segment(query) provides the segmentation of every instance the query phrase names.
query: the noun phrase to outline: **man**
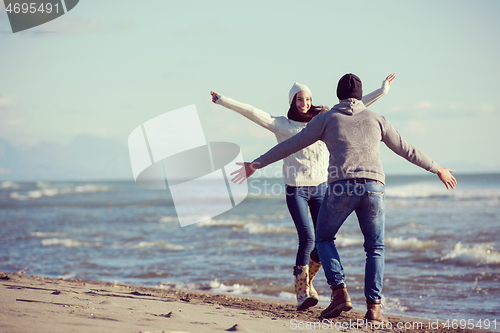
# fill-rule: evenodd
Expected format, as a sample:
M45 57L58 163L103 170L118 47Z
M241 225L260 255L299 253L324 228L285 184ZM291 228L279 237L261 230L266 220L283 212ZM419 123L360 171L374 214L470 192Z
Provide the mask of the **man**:
M437 175L448 189L454 189L457 182L451 174L454 170L441 167L421 151L406 142L385 118L367 109L361 101L362 93L362 82L355 74L346 74L338 81L337 94L340 102L329 111L314 118L300 133L277 145L251 163L244 163L242 168L234 173L233 182L241 182L252 175L256 169L262 168L306 147L319 140L324 141L330 153L328 189L319 213L316 234L316 244L329 286L332 290L331 303L322 313L323 318L337 317L342 311L352 310L352 303L346 288L344 271L335 244L335 237L340 227L350 214L355 210L364 238L364 247L366 254L365 277L365 294L367 305L366 319L370 321L387 322L380 312L384 271L385 177L379 157L381 141L397 154L411 162Z

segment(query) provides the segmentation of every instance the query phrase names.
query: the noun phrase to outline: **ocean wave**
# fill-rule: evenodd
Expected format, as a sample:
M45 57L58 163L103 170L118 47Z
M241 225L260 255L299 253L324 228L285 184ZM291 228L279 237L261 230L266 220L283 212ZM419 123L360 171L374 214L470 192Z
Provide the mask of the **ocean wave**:
M0 183L0 189L16 189L20 188L20 184L10 181L4 181Z
M158 272L154 271L156 272L149 272L141 273L136 275L132 275L128 276L128 277L136 279L148 279L167 278L173 275L171 274L173 273L165 272Z
M231 286L227 286L215 279L215 280L210 282L209 284L210 288L210 291L218 293L240 294L251 294L253 289L252 287L242 285L238 284L234 284Z
M60 275L58 277L59 279L66 280L74 279L76 278L76 274L72 273L66 273L68 274Z
M432 183L422 182L399 186L387 186L385 193L386 193L387 198L402 198L425 197L434 197L453 196L453 192L449 192L445 187L437 183Z
M170 223L174 222L178 223L179 221L177 216L162 216L159 220L158 222L163 223Z
M197 229L198 228L209 227L240 227L244 225L247 221L236 220L232 220L228 219L224 220L213 219L209 218L196 224Z
M384 295L382 298L382 302L385 310L395 311L404 312L408 311L408 307L402 305L402 301L400 299L391 297L387 299Z
M335 240L335 245L339 247L345 247L343 248L354 246L362 245L364 242L365 241L361 238L351 237L340 236L337 236Z
M436 183L417 183L400 186L388 186L386 189L386 198L391 199L427 198L447 198L455 200L463 201L483 199L492 200L498 202L500 199L500 189L496 188L457 188L452 191L447 190L441 183Z
M405 239L401 237L396 238L388 238L385 240L385 244L392 249L398 250L415 251L419 251L426 250L434 248L440 244L434 240L420 240L415 237Z
M251 222L243 220L233 220L229 219L225 220L220 220L208 219L197 224L196 226L200 228L205 227L225 227L232 228L232 231L237 232L241 232L251 234L264 234L268 233L272 234L291 233L295 232L295 227L288 225L281 225L267 224L255 222Z
M51 239L45 239L41 241L42 246L56 246L75 247L99 247L103 244L96 242L81 241L70 239L49 238Z
M162 241L153 241L149 242L145 241L141 241L141 242L134 244L125 245L121 244L116 244L111 247L116 249L121 248L130 248L135 249L156 247L175 251L181 251L185 249L185 246L174 244L169 243ZM97 242L81 241L72 239L48 238L41 241L42 246L54 246L77 247L100 247L104 244Z
M252 222L250 222L243 225L243 231L249 234L257 234L272 233L276 234L287 233L291 233L295 232L295 227L290 226L278 225L278 226L270 224L264 224Z
M64 236L64 234L56 232L32 232L30 235L34 237L41 238L56 237L60 237Z
M211 281L207 284L185 283L171 281L165 282L162 281L158 287L162 289L188 290L201 290L208 291L216 293L235 294L242 295L240 294L254 295L253 291L255 287L246 286L238 283L231 285L226 285L222 283L217 279Z
M12 192L8 195L11 199L25 201L25 200L38 199L44 196L52 196L54 195L54 191L46 190L48 191L42 190L37 190L33 191L30 191L26 194L21 194L17 192Z
M476 265L489 264L500 265L500 252L494 251L493 246L489 245L475 245L470 247L461 244L461 242L458 242L451 251L439 259L441 261L450 261L465 265Z
M73 188L61 188L49 187L49 184L37 182L38 190L33 190L23 194L18 192L12 192L8 195L11 199L24 201L38 199L44 197L51 197L61 195L69 194L92 193L98 192L109 191L111 187L89 184L76 186Z
M135 245L134 248L140 248L159 247L165 249L171 250L180 251L185 249L185 247L181 245L173 244L162 241L156 241L150 242L142 241Z
M296 299L296 294L291 292L290 292L283 291L279 293L278 297L284 299L288 299L292 300Z
M158 286L158 288L163 289L167 289L167 290L171 289L178 290L206 290L209 288L202 288L198 285L194 283L184 283L172 281L162 281Z

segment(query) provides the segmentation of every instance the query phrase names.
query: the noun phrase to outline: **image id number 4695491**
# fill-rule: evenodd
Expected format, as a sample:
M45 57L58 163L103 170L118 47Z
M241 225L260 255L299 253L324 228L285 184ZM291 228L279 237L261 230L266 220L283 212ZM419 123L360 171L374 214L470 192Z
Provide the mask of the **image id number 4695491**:
M451 319L453 320L448 319L448 320L443 322L442 325L445 328L456 329L460 328L461 329L472 329L476 328L489 330L490 329L497 329L497 320L495 319L490 320L490 319L479 320L469 319L468 320L462 319Z
M50 13L54 11L59 14L59 4L52 5L51 3L42 3L39 5L36 3L9 3L6 8L6 12L11 13L25 13L25 14L29 13L33 14L38 13Z

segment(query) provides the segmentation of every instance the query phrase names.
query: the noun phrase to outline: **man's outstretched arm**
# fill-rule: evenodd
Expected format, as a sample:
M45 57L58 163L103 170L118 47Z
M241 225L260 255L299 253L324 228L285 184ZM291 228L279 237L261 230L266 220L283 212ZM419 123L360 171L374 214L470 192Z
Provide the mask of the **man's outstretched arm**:
M241 185L243 183L245 179L249 178L256 170L257 169L253 162L246 162L242 163L235 163L238 165L242 166L241 168L231 173L230 175L235 176L231 179L233 183L238 183L238 181Z
M455 171L448 168L443 168L424 153L404 140L401 136L383 116L382 118L382 123L383 127L382 140L392 151L406 159L412 163L430 172L437 174L439 178L445 185L447 189L453 189L456 187L457 181L451 173Z

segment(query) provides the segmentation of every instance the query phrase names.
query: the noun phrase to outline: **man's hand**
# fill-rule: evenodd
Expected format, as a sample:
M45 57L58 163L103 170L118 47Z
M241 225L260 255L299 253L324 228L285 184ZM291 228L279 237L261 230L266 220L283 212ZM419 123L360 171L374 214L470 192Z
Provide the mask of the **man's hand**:
M253 162L249 163L247 162L243 162L245 163L237 163L235 164L243 166L229 175L235 175L232 180L232 182L236 184L238 181L240 185L241 184L255 172L257 168L255 166Z
M439 170L438 170L437 174L439 178L445 185L447 189L455 189L457 182L455 178L451 173L455 171L455 170L450 169L439 166Z

